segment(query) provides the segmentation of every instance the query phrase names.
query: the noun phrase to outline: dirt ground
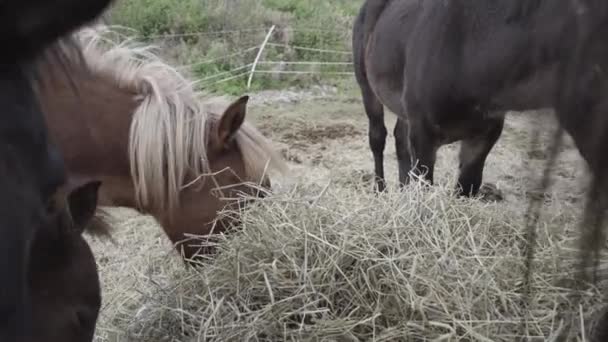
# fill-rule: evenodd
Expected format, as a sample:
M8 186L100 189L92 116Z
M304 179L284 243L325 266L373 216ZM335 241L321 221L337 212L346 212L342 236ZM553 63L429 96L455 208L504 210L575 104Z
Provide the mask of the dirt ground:
M294 174L292 178L297 181L338 182L370 182L373 175L373 162L367 135L368 124L358 92L354 89L338 95L335 89L324 96L300 100L280 100L252 108L250 118L265 135L271 139L291 163ZM515 202L536 186L544 168L556 123L551 112L533 112L521 113L511 112L508 117L502 136L488 158L484 174L484 180L493 183L505 194L507 203ZM586 167L570 138L566 137L553 177L552 196L576 202L582 193L586 174ZM435 174L438 182L456 182L458 142L440 148ZM385 151L385 171L387 180L395 185L398 176L393 131L396 116L387 111L385 115L386 126L389 134ZM533 147L535 134L539 134L538 141Z
M291 91L252 94L252 103L248 117L276 146L289 161L292 173L287 178L273 182L277 191L287 189L299 182L312 182L346 187L366 184L371 188L373 162L367 139L367 121L357 89L353 87L345 91L323 86L307 92ZM104 290L103 309L98 327L98 341L121 341L121 332L113 330L115 326L131 326L140 314L145 314L146 306L134 308L129 300L152 295L149 284L157 284L157 288L171 287L171 272L180 262L160 228L152 219L125 209L113 209L116 220L115 243L91 240L99 263ZM504 205L521 207L522 216L527 196L538 195L533 189L537 187L545 164L549 141L556 124L548 113L510 113L503 134L488 158L484 176L486 181L494 183L504 194ZM547 197L572 203L574 209L580 201L586 177L585 165L569 139L561 151L557 169L553 173L554 183ZM457 169L458 143L441 148L436 167L436 181L454 183ZM396 158L392 130L395 120L394 115L387 111L386 120L389 133L385 155L386 178L393 187L397 180ZM538 144L531 146L535 129L541 132Z

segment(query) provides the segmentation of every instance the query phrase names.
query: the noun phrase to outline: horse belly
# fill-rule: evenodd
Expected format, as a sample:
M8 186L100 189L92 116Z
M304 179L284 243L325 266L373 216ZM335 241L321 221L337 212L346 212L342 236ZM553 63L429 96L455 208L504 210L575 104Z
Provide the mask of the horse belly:
M450 144L460 140L464 140L483 135L486 133L489 127L494 127L497 121L504 119L506 113L503 111L492 111L490 112L476 112L466 116L467 117L461 117L457 120L451 121L447 123L438 124L434 125L435 133L438 138L438 141L440 145Z
M554 104L555 88L557 83L556 76L556 64L542 69L541 69L528 77L500 91L492 100L492 108L497 110L512 111L517 111L536 110L553 108Z
M402 99L404 90L403 80L400 85L396 82L380 77L370 77L370 85L373 91L383 105L396 115L401 116L405 115L405 109L402 103Z

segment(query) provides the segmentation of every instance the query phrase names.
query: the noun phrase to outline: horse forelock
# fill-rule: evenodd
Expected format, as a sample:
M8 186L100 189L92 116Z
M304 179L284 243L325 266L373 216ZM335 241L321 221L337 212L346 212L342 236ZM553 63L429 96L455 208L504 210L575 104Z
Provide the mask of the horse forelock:
M207 157L207 148L209 140L209 111L193 87L193 83L180 74L177 70L154 53L154 46L139 45L130 39L109 39L107 33L120 34L110 27L100 25L94 28L87 28L79 31L77 35L89 68L92 72L103 74L116 81L118 86L130 89L136 93L139 104L134 113L130 129L129 154L131 175L135 188L137 205L142 209L151 210L160 210L171 214L179 204L179 193L189 182L192 175L196 177L211 173ZM268 165L270 169L285 170L285 166L276 152L272 151L268 142L257 130L248 124L244 124L237 134L236 140L243 156L246 172L250 180L258 180Z

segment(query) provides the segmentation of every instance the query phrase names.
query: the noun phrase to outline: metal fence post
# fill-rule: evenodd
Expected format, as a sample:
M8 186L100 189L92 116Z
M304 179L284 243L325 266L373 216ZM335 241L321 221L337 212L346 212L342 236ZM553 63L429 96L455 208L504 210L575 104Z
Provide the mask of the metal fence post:
M251 84L256 68L257 65L265 47L269 40L275 28L274 24L269 30L264 40L259 49L255 59L252 65L250 73L247 84L247 89L250 89Z

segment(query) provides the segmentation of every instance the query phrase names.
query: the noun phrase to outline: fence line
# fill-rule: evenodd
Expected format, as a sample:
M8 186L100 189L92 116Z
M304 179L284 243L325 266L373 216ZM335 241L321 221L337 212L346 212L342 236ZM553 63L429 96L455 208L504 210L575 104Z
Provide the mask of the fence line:
M228 81L246 76L250 74L250 71L247 71L236 75L215 81L209 82L195 82L197 83L204 87L207 86L215 85L223 83Z
M342 33L346 33L350 34L353 32L349 29L340 30L336 29L332 29L312 28L302 28L287 27L283 28L278 29L282 31L307 32L327 32Z
M250 29L228 30L208 31L188 32L184 33L166 34L158 34L145 36L148 38L154 39L159 38L171 38L188 37L192 37L214 35L230 33L255 32L259 32L266 31L268 28L254 28Z
M249 71L248 71L241 73L224 79L212 82L214 83L212 84L218 84L223 83L230 80L243 77L249 75Z
M214 62L230 58L237 56L243 55L254 50L258 49L262 46L260 45L249 48L226 55L213 58L190 64L188 64L177 67L179 69L183 69L195 67L201 65L214 63ZM352 62L333 62L311 61L259 61L258 64L291 64L298 65L296 64L309 65L317 64L336 65L352 65ZM278 45L274 43L267 43L267 45L272 46ZM342 53L346 54L347 52L342 51L334 51L336 52ZM333 51L335 50L322 50L324 51ZM320 50L322 49L312 49L314 50ZM277 44L279 45L283 45L285 44ZM311 49L313 48L306 48Z
M265 32L269 29L267 28L254 28L248 29L228 30L206 31L199 31L179 33L156 34L146 36L144 37L152 39L167 38L194 37L201 36L206 36L226 34L246 33L257 32ZM327 32L342 33L348 35L352 34L351 30L346 29L344 30L331 29L313 28L301 28L285 27L283 28L276 28L276 31L280 31L285 32L285 31L298 32Z
M212 75L206 76L196 81L199 84L203 83L206 85L212 85L225 82L242 76L247 74L251 75L252 71L251 70L247 71L215 81L207 82L216 78L233 74L235 72L251 68L254 63L250 63L245 65L237 67L227 71L223 71ZM272 70L253 70L253 74L313 74L336 75L354 75L353 71L345 72L341 72L312 70L308 71ZM284 62L286 64L303 65L352 65L352 63L346 62ZM257 65L275 65L283 62L269 61L259 61Z
M339 54L352 55L352 51L343 51L335 50L323 49L311 48L293 45L276 43L269 43L266 45L271 46L287 48L292 48L296 50L312 51L316 52L325 53L330 53Z
M181 66L178 68L189 68L197 66L206 64L210 64L220 60L223 60L237 56L243 55L257 49L261 46L259 45L252 47L230 54L224 56L220 56L213 58L194 63Z
M254 63L249 63L249 64L242 66L234 68L230 70L218 73L213 75L207 76L199 80L199 81L203 82L212 79L229 74L231 74L234 72L239 71L245 69L249 69L252 65Z
M256 70L255 73L258 74L285 74L308 75L317 75L321 74L326 75L354 76L354 72L327 72L305 71L283 71L261 70ZM226 78L215 81L209 82L203 82L203 78L194 83L201 85L203 87L207 87L219 84L249 75L250 75L250 71L246 71Z
M257 73L264 74L314 74L335 75L354 75L354 72L331 72L309 71L283 71L263 70L259 70L255 72Z
M280 64L289 65L353 65L353 63L351 62L332 62L312 61L259 61L258 64L263 65L282 65Z
M265 31L264 40L257 45L222 56L213 57L198 62L177 67L179 69L194 68L201 65L209 64L239 56L246 56L238 60L244 59L246 64L238 66L226 71L219 70L215 74L203 76L194 82L204 88L249 76L246 82L248 89L256 74L265 75L322 75L351 76L355 74L352 70L353 62L349 60L352 55L352 51L326 49L271 42L275 30L290 31L312 31L341 32L337 30L328 30L309 28L304 29L292 28L278 29L274 25L269 28L259 28L240 30L229 30L206 32L194 32L179 34L158 35L149 37L179 37L245 32L260 32ZM321 60L314 61L264 60L265 52L269 47L316 52L323 55L328 54L341 55L340 59L347 59L347 61L331 61L326 62ZM277 65L288 66L341 66L348 70L338 71L306 70L273 70L272 67ZM247 54L257 50L257 52L249 64ZM270 66L260 70L259 66Z
M257 45L237 52L222 56L212 58L198 62L190 64L179 66L178 69L190 68L195 67L200 65L209 64L216 62L220 60L224 60L230 58L243 55L247 53L261 48L261 45ZM349 51L343 51L323 49L308 48L304 47L284 44L272 43L269 42L265 45L285 48L289 47L293 48L297 50L302 50L320 52L326 53L345 54L351 55L353 53ZM283 62L261 61L258 63L263 64L281 63L290 64L303 64L318 63L333 64L337 65L341 64L348 65L353 63L351 62Z

